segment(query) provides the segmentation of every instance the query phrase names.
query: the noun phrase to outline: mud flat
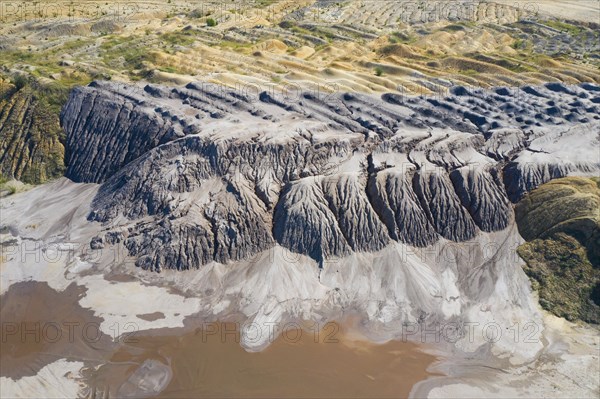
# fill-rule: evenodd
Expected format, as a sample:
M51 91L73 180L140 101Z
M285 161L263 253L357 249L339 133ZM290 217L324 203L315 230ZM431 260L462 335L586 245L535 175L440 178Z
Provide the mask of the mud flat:
M185 334L136 334L135 341L120 348L108 363L90 375L90 383L96 394L105 392L122 397L145 397L157 394L161 398L237 397L407 397L413 385L429 376L427 369L436 357L423 353L416 344L393 341L383 344L376 344L350 337L340 324L331 323L319 332L291 328L281 335L264 351L253 353L247 352L239 345L239 330L236 323L212 323Z
M101 319L94 316L90 309L83 309L77 302L84 294L86 289L73 283L61 292L53 290L44 282L29 281L13 284L1 298L0 318L2 322L2 350L0 354L0 376L15 379L36 375L43 368L61 358L84 359L91 361L100 361L112 351L113 344L108 336L100 334L98 329Z
M508 366L505 358L485 356L482 350L470 358L445 353L442 360L433 364L428 371L445 375L418 382L411 391L410 398L506 398L510 397L545 398L597 398L600 393L598 388L600 380L600 336L597 328L586 324L575 324L544 312L545 331L543 339L544 349L532 360L520 365Z
M0 353L0 397L76 397L82 386L78 378L80 369L86 365L101 365L114 349L115 346L111 338L99 331L99 323L102 319L95 317L92 310L82 308L78 302L85 293L85 288L72 283L63 291L54 290L46 282L28 281L10 285L0 297L1 342L3 347Z

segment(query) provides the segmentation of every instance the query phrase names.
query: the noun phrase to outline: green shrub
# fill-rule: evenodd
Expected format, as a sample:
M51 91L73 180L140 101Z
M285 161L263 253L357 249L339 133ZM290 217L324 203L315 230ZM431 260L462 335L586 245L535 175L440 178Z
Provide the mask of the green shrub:
M26 76L22 75L18 74L20 75L16 75L13 79L13 83L17 89L18 90L20 90L27 85L28 81L28 79Z
M520 49L524 49L527 47L527 43L525 40L521 39L516 39L512 44L512 48L517 50Z
M212 18L208 18L206 21L207 26L212 27L216 26L217 24L216 20Z

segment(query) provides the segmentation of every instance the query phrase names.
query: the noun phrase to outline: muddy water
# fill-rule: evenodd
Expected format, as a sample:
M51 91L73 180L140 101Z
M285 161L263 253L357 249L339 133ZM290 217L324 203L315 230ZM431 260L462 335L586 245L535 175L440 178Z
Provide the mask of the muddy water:
M42 368L48 364L63 358L100 362L114 351L114 345L111 338L100 333L99 328L102 319L94 316L93 311L81 307L77 301L86 293L83 287L72 284L60 293L56 291L43 282L31 282L14 283L0 298L0 319L1 323L0 342L0 376L15 378L34 375Z
M84 394L90 397L230 398L235 397L309 398L344 397L406 397L415 383L428 377L427 368L435 359L423 353L413 344L394 341L379 345L358 338L347 324L327 324L321 331L292 329L276 338L270 346L258 353L248 353L239 345L239 331L235 323L213 323L184 328L143 331L116 342L104 334L98 339L96 327L100 321L91 310L80 308L78 301L86 290L73 284L63 292L54 291L46 283L28 282L13 285L1 298L2 346L0 353L1 375L16 378L35 374L45 365L61 358L83 361L87 366L82 373L89 388ZM161 318L159 312L139 316L148 319ZM24 329L41 333L40 339L33 333L22 335ZM62 333L60 339L55 338L59 329ZM50 323L58 324L58 329L53 325L44 329Z
M353 339L341 328L333 335L338 326L328 325L317 337L313 331L289 330L260 353L248 353L242 349L235 334L229 333L237 328L233 323L223 323L209 330L198 330L179 336L166 335L156 336L138 334L135 338L136 342L121 347L111 359L111 363L100 368L90 379L98 394L107 391L112 396L128 397L149 396L158 390L162 390L158 396L164 398L188 398L209 397L213 398L254 397L293 398L326 397L406 397L415 383L429 377L426 368L436 359L423 353L413 344L394 341L379 345ZM143 384L148 379L161 382L162 386Z

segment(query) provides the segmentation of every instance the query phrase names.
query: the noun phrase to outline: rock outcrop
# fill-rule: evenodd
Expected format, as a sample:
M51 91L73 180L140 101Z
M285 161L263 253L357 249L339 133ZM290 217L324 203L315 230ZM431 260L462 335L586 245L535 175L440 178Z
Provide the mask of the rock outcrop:
M103 223L108 233L122 238L131 255L138 257L138 265L152 270L197 268L211 261L226 262L249 258L277 244L320 261L357 252L379 252L393 240L423 248L442 238L454 241L471 240L479 231L490 232L506 229L513 217L510 203L549 179L575 173L598 173L600 160L593 148L598 145L598 107L593 101L596 85L566 86L555 84L526 89L502 88L493 91L455 87L443 98L405 97L391 93L378 97L360 94L262 93L254 95L216 85L192 82L183 88L128 86L94 81L90 86L75 89L60 116L67 135L68 177L75 181L102 183L88 218ZM582 104L576 117L566 117L574 100ZM552 106L561 112L547 111Z

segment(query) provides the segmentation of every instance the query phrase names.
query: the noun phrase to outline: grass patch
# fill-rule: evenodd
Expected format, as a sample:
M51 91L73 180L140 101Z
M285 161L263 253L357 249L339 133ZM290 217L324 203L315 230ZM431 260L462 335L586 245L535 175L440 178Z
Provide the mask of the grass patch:
M464 70L459 70L458 72L466 76L475 76L479 74L479 72L473 69L468 69Z
M547 239L537 239L519 246L517 252L526 263L524 270L531 280L533 289L538 292L540 304L543 308L558 316L571 321L581 320L597 324L600 324L600 309L597 294L600 283L600 271L592 265L585 250L576 239L563 233L559 233Z
M7 184L0 184L0 192L5 193L7 193L5 195L7 196L15 194L17 190L15 186Z
M59 48L54 51L58 51L70 54L79 50L85 47L95 43L95 39L84 39L78 38L72 41L69 41L58 47Z
M180 31L178 32L171 32L165 33L160 36L160 39L166 42L171 45L175 45L188 46L192 45L195 41L195 39L190 31Z
M54 82L50 84L36 87L36 93L35 95L41 106L49 112L58 115L63 106L67 100L72 87L77 84L87 84L92 79L88 79L83 81L79 81L75 84L73 84L62 82Z
M303 26L294 25L289 29L293 32L300 35L316 37L324 40L330 42L335 39L335 34L327 30L320 29L316 27L313 29L309 29Z
M250 48L253 44L246 42L240 42L224 40L220 41L218 45L219 47L234 50L242 50Z
M417 37L411 34L408 34L400 32L393 32L393 33L389 35L388 39L392 44L396 44L400 43L405 44L410 44L416 42L417 38Z
M253 4L257 7L255 8L264 8L276 3L276 0L254 0Z
M581 27L568 23L556 20L549 20L542 23L545 25L560 31L567 32L571 35L576 36L580 35L584 31Z
M292 32L303 35L313 35L313 32L305 28L295 25L293 25L290 29Z
M522 39L515 39L513 43L511 45L512 48L516 50L523 50L527 48L528 48L528 43L526 40Z
M125 69L142 69L144 66L144 61L150 61L152 58L147 47L140 43L137 37L126 37L112 36L101 44L100 49L101 57L104 63L111 66L122 64L121 66Z
M10 50L1 52L2 56L2 63L5 65L20 63L30 63L37 58L35 54L30 51L16 50Z

